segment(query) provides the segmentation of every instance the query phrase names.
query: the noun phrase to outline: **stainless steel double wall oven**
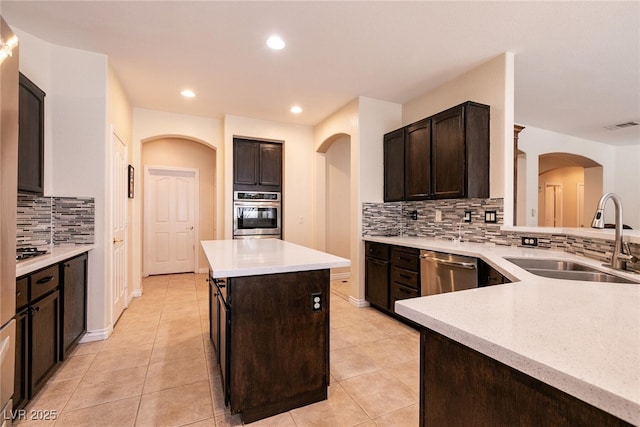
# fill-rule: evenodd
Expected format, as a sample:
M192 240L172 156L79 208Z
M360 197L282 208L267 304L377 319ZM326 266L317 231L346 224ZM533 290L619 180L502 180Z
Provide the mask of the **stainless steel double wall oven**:
M233 239L254 238L282 238L282 233L281 219L282 215L282 204L280 192L248 191L234 191L233 216Z

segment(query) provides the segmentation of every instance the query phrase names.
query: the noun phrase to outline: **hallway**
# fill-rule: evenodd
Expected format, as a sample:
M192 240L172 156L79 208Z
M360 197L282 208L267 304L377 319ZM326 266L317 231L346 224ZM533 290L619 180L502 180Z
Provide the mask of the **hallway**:
M26 409L25 415L49 413L55 415L56 420L15 420L22 426L38 425L75 426L234 426L242 424L238 416L230 414L223 401L218 367L210 364L212 348L208 335L208 285L205 274L182 274L147 277L143 282L144 296L133 300L108 340L79 345ZM330 342L331 383L327 400L253 423L252 426L401 426L414 427L418 425L419 364L419 335L415 330L370 308L357 309L347 302L348 283L335 281L331 283Z

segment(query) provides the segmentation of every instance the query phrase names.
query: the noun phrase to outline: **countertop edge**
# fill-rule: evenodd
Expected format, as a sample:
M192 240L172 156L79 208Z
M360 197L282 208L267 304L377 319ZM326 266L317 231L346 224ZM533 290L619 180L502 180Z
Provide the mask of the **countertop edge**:
M208 262L213 278L224 278L263 275L328 269L332 268L347 267L351 265L351 260L297 244L278 239L243 239L239 240L206 240L200 242Z
M94 249L94 244L81 244L83 245L65 246L55 246L51 248L49 253L16 263L16 278L26 275L38 270L60 262L64 260Z
M396 312L401 315L509 366L561 390L635 425L640 425L640 403L616 393L614 389L608 389L566 372L562 371L562 367L549 366L541 361L496 342L492 341L440 319L432 317L417 308L411 307L411 302L421 298L416 298L396 302ZM484 260L510 279L515 283L496 286L533 286L537 283L563 283L558 279L549 279L536 276L505 260L504 256L536 256L540 258L563 258L577 260L637 281L638 275L616 271L603 267L599 261L590 259L561 251L519 248L480 243L455 243L442 239L410 237L363 236L361 240L472 256ZM598 286L617 286L603 283ZM477 289L489 291L492 287Z
M546 365L526 356L444 322L429 316L398 301L396 305L396 313L442 335L498 361L594 406L635 425L640 425L640 405L599 387Z

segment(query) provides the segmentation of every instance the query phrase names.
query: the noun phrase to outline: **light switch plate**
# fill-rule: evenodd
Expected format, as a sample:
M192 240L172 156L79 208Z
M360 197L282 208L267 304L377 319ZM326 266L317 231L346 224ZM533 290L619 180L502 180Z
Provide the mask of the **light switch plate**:
M464 222L469 223L471 223L472 219L472 212L470 211L464 211Z

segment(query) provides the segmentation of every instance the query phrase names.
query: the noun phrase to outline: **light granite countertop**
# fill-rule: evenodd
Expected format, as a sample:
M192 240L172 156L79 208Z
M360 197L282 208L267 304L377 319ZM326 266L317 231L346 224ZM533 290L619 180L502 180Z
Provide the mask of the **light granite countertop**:
M350 260L278 239L239 239L237 240L218 240L202 241L201 244L213 273L213 278L221 278L249 276L290 272L317 270L350 266Z
M603 283L553 279L536 276L507 261L504 257L530 257L574 260L614 273L597 261L562 252L471 243L459 243L438 239L403 237L363 237L364 240L472 256L482 259L511 279L513 283L398 301L395 312L405 317L559 389L635 425L640 425L640 284ZM639 274L614 272L635 281L640 281Z
M82 244L84 245L64 246L53 246L48 248L49 253L41 255L21 261L16 262L16 278L17 278L30 273L83 253L93 249L95 245L89 244Z

